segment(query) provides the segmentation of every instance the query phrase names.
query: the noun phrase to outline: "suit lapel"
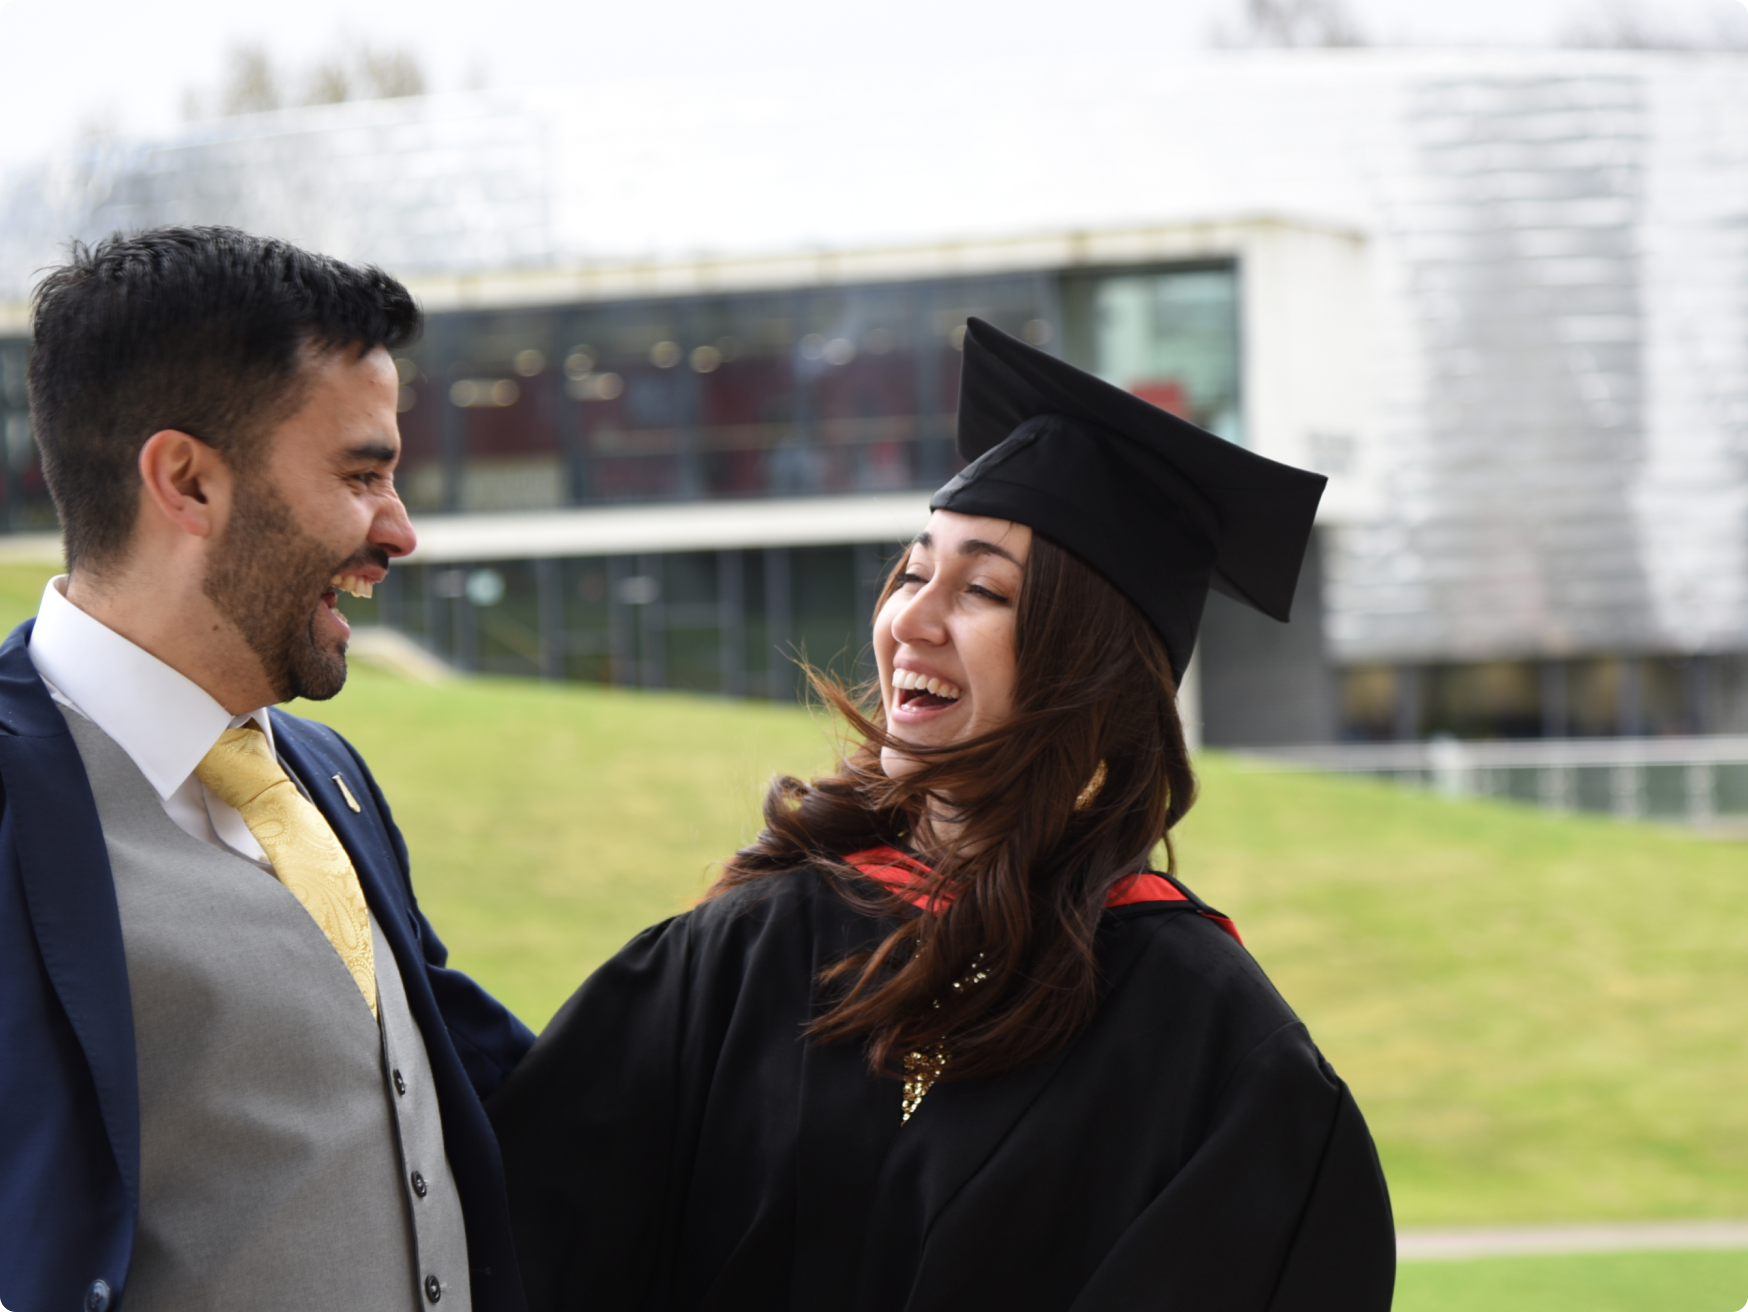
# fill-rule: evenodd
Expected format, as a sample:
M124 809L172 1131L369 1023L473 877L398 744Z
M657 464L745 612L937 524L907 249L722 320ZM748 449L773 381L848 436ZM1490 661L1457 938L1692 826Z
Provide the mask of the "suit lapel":
M333 731L316 723L301 720L274 709L275 743L284 762L299 779L349 855L367 903L390 946L410 1010L425 1039L428 1057L442 1089L450 1073L465 1083L431 984L410 890L401 861L390 841L388 825L359 767ZM360 808L355 812L346 800L348 793Z
M49 977L89 1064L110 1143L135 1216L139 1205L139 1095L132 1007L118 905L97 809L78 749L28 655L28 640L33 620L16 628L0 649L0 780L5 792L5 826L9 829L38 949Z
M345 848L360 882L365 899L390 943L405 983L422 972L422 959L413 940L404 880L387 838L387 828L350 756L324 743L319 729L276 710L272 712L277 750ZM349 795L360 807L355 812L346 799ZM420 970L409 969L416 962Z
M300 780L351 858L365 897L390 946L412 1016L421 1033L437 1091L448 1154L463 1201L469 1248L475 1267L473 1290L475 1308L522 1306L522 1296L503 1197L503 1176L493 1133L461 1057L436 991L450 974L439 965L445 955L434 938L425 944L401 846L377 791L340 737L327 727L272 711L276 745L285 764ZM480 994L469 983L464 991L451 990L446 997L464 1007ZM355 811L345 798L348 792L360 808Z

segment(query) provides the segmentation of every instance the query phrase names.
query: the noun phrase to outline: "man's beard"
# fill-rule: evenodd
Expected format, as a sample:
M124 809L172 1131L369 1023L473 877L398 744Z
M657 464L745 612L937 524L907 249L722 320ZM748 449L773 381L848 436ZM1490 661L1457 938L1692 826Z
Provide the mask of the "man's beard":
M289 506L262 477L239 477L232 514L224 536L213 553L202 591L236 627L259 660L279 702L300 698L327 700L343 689L347 674L344 641L331 651L320 646L313 632L321 595L346 562L335 560L332 550L303 532L295 523Z

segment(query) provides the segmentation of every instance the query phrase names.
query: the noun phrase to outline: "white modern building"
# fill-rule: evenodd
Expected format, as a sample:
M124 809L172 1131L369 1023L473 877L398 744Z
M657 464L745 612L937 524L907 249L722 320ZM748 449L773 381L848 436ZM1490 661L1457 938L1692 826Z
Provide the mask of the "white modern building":
M0 400L6 407L4 508L15 531L48 528L22 387L30 279L69 238L168 222L226 222L388 268L413 286L432 315L426 339L402 361L405 475L423 546L375 609L464 667L791 697L790 651L854 661L879 572L950 471L959 328L976 313L1267 455L1329 472L1332 482L1292 626L1283 628L1213 598L1198 666L1205 735L1213 743L1634 734L1748 729L1748 56L1628 53L1318 51L1218 53L1163 62L1147 84L1103 85L1096 70L1066 70L1050 87L985 80L898 88L885 104L838 105L826 89L672 85L484 93L287 111L193 126L173 138L91 147L0 182Z

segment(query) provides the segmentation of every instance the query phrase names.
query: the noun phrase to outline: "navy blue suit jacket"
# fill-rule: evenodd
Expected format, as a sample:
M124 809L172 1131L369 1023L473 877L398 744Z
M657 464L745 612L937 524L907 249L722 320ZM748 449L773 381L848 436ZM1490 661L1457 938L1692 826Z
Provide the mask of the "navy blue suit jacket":
M140 1124L132 1010L117 901L96 808L78 749L26 651L33 620L17 628L0 648L0 1138L0 1303L23 1312L74 1312L99 1278L119 1295L114 1307L123 1308L140 1202ZM531 1032L467 977L445 967L446 951L413 899L405 845L363 760L337 733L278 711L272 712L277 747L349 852L369 905L387 938L426 1046L440 1100L446 1146L465 1212L474 1306L482 1312L522 1312L524 1300L508 1222L500 1154L480 1101L500 1085L533 1042ZM344 775L362 809L353 813L332 779Z

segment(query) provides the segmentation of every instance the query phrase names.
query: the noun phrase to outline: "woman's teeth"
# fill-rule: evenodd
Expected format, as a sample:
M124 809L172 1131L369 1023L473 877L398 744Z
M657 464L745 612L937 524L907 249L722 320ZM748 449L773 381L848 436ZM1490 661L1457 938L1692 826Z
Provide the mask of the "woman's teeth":
M945 700L958 700L962 695L962 690L958 686L936 677L925 676L916 672L901 669L894 671L892 682L895 689L921 691Z
M369 599L373 593L373 583L355 574L335 575L331 580L331 586L338 591L343 591L358 598Z

